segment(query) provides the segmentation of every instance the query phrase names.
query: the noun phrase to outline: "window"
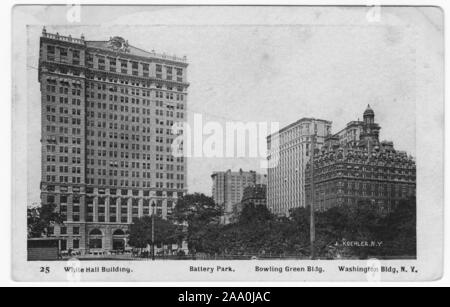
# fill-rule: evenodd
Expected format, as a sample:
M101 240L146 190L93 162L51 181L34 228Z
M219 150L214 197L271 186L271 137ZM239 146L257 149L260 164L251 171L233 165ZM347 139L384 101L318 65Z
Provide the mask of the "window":
M67 49L63 48L60 48L60 61L64 63L67 62Z
M98 60L98 69L103 70L105 70L105 58L103 57L99 57Z
M94 238L96 239L90 239L89 242L89 248L92 249L101 249L102 247L102 239L98 238Z
M98 229L92 229L94 230L90 231L89 235L92 236L101 236L102 234L102 232Z
M125 74L128 73L128 62L125 60L120 60L121 64L121 73Z
M157 78L161 79L162 77L162 65L157 64L156 67L156 78Z
M78 50L73 50L72 55L72 61L74 65L79 65L80 63L80 51Z
M112 58L110 58L109 61L110 66L110 70L111 72L115 72L116 70L116 59Z
M136 76L138 75L138 62L131 62L132 64L132 74Z
M167 67L166 70L166 79L168 80L172 80L172 69L171 67Z
M149 75L149 64L142 63L144 64L142 64L143 70L143 75L146 77L150 76Z
M182 82L183 81L183 77L182 75L183 73L181 68L176 68L177 80L178 82Z
M89 68L93 68L93 55L89 54L87 54L87 59L86 57L87 64Z
M52 61L56 60L55 59L55 47L53 46L47 45L47 60Z
M80 228L78 227L73 227L73 232L72 230L73 235L79 235L80 233Z

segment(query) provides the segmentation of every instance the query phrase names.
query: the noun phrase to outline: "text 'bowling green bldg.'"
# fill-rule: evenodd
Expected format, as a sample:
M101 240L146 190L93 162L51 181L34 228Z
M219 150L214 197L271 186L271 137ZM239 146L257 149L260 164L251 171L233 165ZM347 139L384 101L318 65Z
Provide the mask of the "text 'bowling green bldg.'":
M188 85L186 71L188 65L186 59L142 50L132 46L121 37L113 37L105 41L86 41L83 35L79 38L48 33L44 27L40 41L39 70L42 109L42 156L41 199L43 204L53 203L64 218L64 224L53 228L53 235L62 238L62 249L79 250L82 254L94 251L122 250L126 248L128 227L136 218L153 214L166 218L170 216L177 201L186 191L186 160L172 153L172 142L183 133L180 124L186 120L187 92Z

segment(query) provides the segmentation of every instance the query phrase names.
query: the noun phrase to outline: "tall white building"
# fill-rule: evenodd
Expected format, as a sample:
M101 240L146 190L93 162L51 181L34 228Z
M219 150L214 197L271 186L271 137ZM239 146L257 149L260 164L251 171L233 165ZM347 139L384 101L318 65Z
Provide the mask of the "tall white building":
M134 47L121 37L113 37L106 41L88 41L83 38L47 33L44 27L40 40L39 61L39 78L41 94L41 149L42 156L41 199L43 204L52 204L61 213L64 223L54 226L53 234L61 238L61 250L78 250L82 253L124 249L127 243L129 226L138 218L155 214L165 219L171 215L178 199L186 193L186 159L173 156L171 144L178 135L174 134L172 128L175 124L185 122L187 106L187 58L170 57Z
M316 136L316 148L320 148L324 142L326 136L331 133L331 122L324 120L311 118L303 118L298 121L269 136L267 140L268 142L268 161L269 165L268 174L267 205L269 209L273 213L280 216L288 216L290 208L305 207L305 192L304 188L305 180L305 168L311 154L311 145L314 134Z

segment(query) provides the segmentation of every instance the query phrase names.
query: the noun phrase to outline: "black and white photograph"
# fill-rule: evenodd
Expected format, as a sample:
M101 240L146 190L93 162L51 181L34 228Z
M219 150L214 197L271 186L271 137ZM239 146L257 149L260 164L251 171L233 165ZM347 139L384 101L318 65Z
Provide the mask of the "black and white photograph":
M442 275L444 196L443 192L444 80L444 11L438 6L248 6L116 5L20 5L13 8L13 250L17 257L12 265L15 280L124 281L175 280L257 281L338 280L414 281L433 280Z

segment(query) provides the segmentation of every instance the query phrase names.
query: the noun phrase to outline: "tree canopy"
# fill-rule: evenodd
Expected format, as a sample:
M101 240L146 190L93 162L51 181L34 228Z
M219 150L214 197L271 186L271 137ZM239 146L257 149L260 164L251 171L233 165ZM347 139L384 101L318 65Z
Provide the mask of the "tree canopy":
M146 248L147 246L152 244L152 216L145 216L134 221L134 223L130 227L129 234L129 238L128 245L138 248ZM180 226L174 224L169 221L165 220L158 216L155 216L154 219L155 224L154 231L154 244L175 244L181 241L182 237Z
M51 235L50 229L55 225L63 223L63 219L61 214L55 210L57 206L54 204L41 204L43 205L30 207L27 210L27 222L28 238L34 238L45 237Z
M174 210L174 220L187 226L186 240L187 240L190 251L194 253L198 251L211 251L218 242L213 238L217 233L222 213L221 207L215 203L213 199L203 194L196 193L186 195L179 200Z
M272 214L266 206L250 204L243 206L242 210L232 223L224 225L220 222L223 214L221 208L214 203L213 199L202 194L184 195L175 208L172 222L159 219L155 222L157 242L168 243L166 238L174 238L186 240L192 254L202 253L210 256L237 257L285 257L306 258L310 257L310 208L297 208L290 211L289 217L279 217ZM372 203L362 201L353 205L337 206L315 214L316 239L315 244L316 256L322 258L343 258L392 257L397 256L414 257L416 253L416 200L412 198L400 202L397 207L387 210ZM137 221L130 229L130 244L139 247L147 246L151 232L151 218L147 217ZM174 230L182 224L187 231ZM360 242L361 244L349 245L344 242Z

